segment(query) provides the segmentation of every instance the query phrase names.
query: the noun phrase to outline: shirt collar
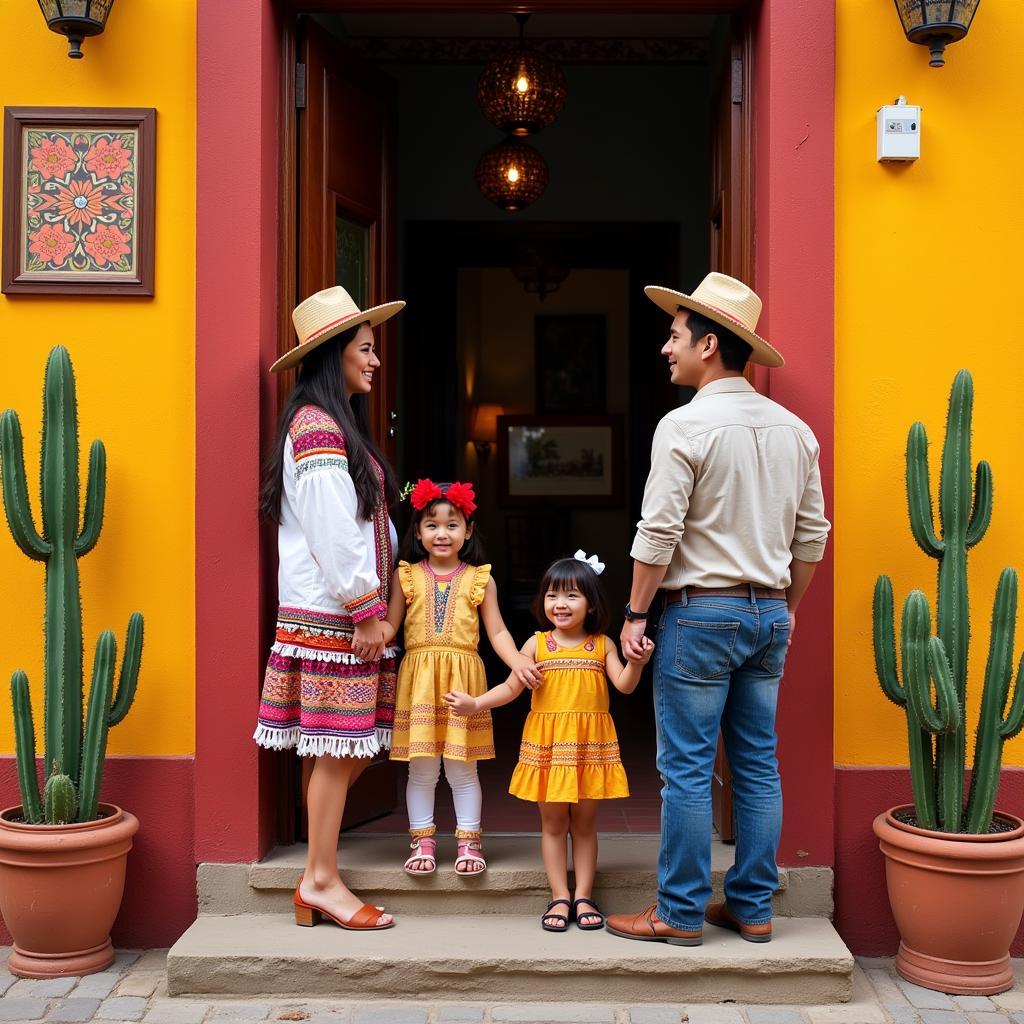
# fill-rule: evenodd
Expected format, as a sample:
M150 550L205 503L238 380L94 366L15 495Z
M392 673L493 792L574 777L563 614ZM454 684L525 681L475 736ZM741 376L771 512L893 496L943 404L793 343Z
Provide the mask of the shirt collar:
M744 376L721 378L711 382L698 390L691 401L695 401L713 395L731 393L750 393L755 390Z

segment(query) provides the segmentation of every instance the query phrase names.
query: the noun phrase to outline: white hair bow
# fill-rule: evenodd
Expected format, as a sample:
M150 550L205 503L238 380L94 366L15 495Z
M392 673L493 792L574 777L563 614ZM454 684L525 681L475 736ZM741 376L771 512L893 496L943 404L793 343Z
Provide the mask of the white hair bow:
M605 568L605 564L599 560L596 554L593 554L588 557L581 548L575 552L574 558L589 565L597 575L602 574Z

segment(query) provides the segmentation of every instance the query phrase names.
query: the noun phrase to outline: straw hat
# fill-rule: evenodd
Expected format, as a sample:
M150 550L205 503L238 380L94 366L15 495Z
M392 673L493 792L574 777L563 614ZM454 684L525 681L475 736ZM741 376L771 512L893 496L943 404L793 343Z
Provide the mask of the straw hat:
M314 348L333 337L359 324L366 323L372 327L381 323L398 313L406 304L403 300L393 301L361 311L342 286L333 286L312 295L301 302L293 311L292 318L298 340L298 345L271 365L271 372L279 372L294 366Z
M691 295L659 286L647 286L644 290L648 298L674 317L680 306L697 312L729 329L752 347L751 362L771 367L784 366L784 358L772 345L754 332L762 309L762 301L750 288L735 278L716 272L709 273Z

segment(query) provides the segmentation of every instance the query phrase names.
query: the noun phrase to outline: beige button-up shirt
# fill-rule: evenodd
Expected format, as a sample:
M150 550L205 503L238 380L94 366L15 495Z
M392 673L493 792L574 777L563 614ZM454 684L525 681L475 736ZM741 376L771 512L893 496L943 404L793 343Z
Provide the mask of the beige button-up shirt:
M743 583L783 589L790 585L792 558L813 563L822 559L830 524L825 517L818 461L820 448L810 428L788 410L758 393L742 376L716 380L700 389L689 404L674 410L661 419L653 438L651 468L643 499L642 515L630 555L645 564L669 566L661 586L669 590L686 586L727 587Z

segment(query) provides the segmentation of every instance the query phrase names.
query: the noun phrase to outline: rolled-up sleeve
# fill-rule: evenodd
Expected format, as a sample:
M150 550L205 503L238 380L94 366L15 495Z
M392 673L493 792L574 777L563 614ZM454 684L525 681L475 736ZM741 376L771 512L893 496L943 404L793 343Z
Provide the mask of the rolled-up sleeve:
M824 514L824 506L817 449L815 449L811 464L797 510L793 540L790 549L793 558L808 562L818 562L823 558L827 539L831 524Z
M668 565L683 535L685 519L694 485L695 469L692 447L684 431L676 424L664 418L656 430L652 444L651 468L645 488L640 521L631 551L631 557L637 561L651 565Z

